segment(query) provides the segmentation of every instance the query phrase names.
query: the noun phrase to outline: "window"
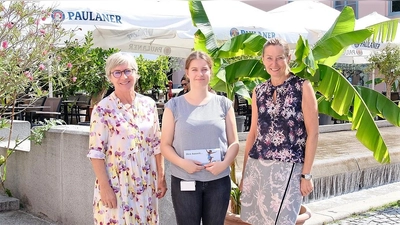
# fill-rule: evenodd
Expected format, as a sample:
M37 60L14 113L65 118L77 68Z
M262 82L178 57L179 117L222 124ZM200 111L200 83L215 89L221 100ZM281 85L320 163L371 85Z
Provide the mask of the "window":
M353 8L354 12L356 18L358 18L358 12L357 8L358 4L358 1L335 1L334 4L334 8L340 11L342 11L345 6L348 6Z
M389 1L389 16L399 16L400 14L400 1Z

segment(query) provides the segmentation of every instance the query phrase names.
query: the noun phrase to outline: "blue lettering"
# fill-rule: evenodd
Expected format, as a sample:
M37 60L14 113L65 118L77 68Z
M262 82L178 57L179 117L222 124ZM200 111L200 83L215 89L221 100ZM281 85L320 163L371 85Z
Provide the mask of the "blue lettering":
M88 15L89 17L88 12L86 12L82 11L82 14L83 20L86 20L84 21L88 20Z
M363 42L359 44L354 44L355 49L356 48L361 47L370 48L379 49L380 45L380 43L370 42Z
M115 23L114 16L115 15L110 15L110 18L111 22Z
M93 20L99 21L103 21L101 16L98 12L96 15L96 18Z
M116 23L118 23L122 24L121 20L121 16L117 15L115 15L116 17Z
M78 11L75 15L75 19L73 20L82 20L82 18L79 12Z
M108 14L102 14L103 18L103 22L104 21L110 22L108 15L109 16Z
M80 12L75 12L77 13L72 12L68 12L68 19L71 20L80 20L99 21L105 21L113 23L118 23L122 24L121 17L120 15L102 14L98 13L94 13L91 11L82 11Z
M258 35L262 36L267 39L273 38L277 37L276 36L275 32L268 32L254 31L244 30L240 30L240 34L249 33L260 34Z
M73 12L68 12L68 19L71 20L73 19L71 18L75 15L74 14Z

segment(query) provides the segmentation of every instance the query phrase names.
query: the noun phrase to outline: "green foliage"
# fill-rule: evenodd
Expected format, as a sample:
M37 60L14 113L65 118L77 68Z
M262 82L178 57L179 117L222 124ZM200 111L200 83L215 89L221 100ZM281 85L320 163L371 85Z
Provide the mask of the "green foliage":
M79 91L82 91L92 96L104 94L106 90L111 86L105 74L105 63L108 56L120 50L112 48L106 50L98 47L93 48L93 40L92 31L85 35L85 41L82 43L72 42L70 46L60 49L61 58L61 62L70 66L70 68L64 75L70 83L63 91L63 97L67 97L74 94Z
M43 140L46 136L45 135L47 131L56 126L65 124L66 123L62 120L56 119L49 119L51 120L44 119L44 122L40 121L39 121L37 126L36 126L31 129L31 134L28 139L34 142L34 144L41 145Z
M240 214L241 210L241 206L240 201L241 192L238 186L234 183L233 182L230 194L231 205L230 212L236 214Z
M150 90L154 87L156 87L161 90L165 90L168 80L166 75L170 68L169 58L166 56L160 56L155 60L150 60L143 57L143 55L138 56L140 57L136 57L136 61L138 65L140 78L137 84L137 91L140 93L145 93Z
M6 153L6 156L0 155L0 168L2 168L2 170L0 172L0 179L1 185L6 194L10 197L12 197L11 191L5 187L5 183L7 175L7 168L6 166L7 160L11 155L11 154L15 152L13 149L8 149Z
M1 169L0 176L2 187L7 194L11 195L11 191L3 187L7 172L6 165L7 160L13 153L16 147L21 144L24 140L17 140L14 147L10 149L13 122L16 111L14 107L17 102L22 102L26 100L33 102L38 99L49 94L49 85L51 81L54 85L53 90L58 91L67 83L63 73L68 69L67 64L59 60L61 52L58 47L61 45L68 47L74 35L72 31L67 31L60 28L60 24L56 22L50 23L45 22L50 16L53 9L39 6L38 2L26 1L0 1L0 22L1 26L0 39L0 105L0 129L9 129L9 134L5 137L0 137L2 141L8 141L6 154L0 156L0 165ZM65 43L61 43L60 40L65 40ZM12 109L6 112L6 109Z
M381 51L373 53L373 55L369 57L368 61L371 62L369 69L371 71L376 68L380 70L379 71L383 76L382 80L386 85L386 95L390 100L391 91L399 91L400 71L400 47L396 45L391 45L389 44Z
M49 81L63 83L64 79L60 74L67 69L65 64L60 63L53 59L58 57L58 50L59 40L70 40L73 36L72 32L68 32L59 28L59 24L55 23L49 24L44 24L44 20L50 16L51 8L45 8L38 6L38 2L14 1L2 1L0 7L0 23L2 27L0 34L1 45L0 52L0 91L0 101L2 105L12 106L15 102L24 98L37 99L48 94ZM4 114L4 110L1 110L0 116ZM53 74L49 75L52 70Z
M346 118L352 122L352 129L357 129L356 136L360 142L373 152L376 160L382 163L390 162L388 150L374 121L373 114L380 114L386 118L395 125L399 124L398 114L400 110L395 104L383 105L374 105L370 102L366 103L366 91L361 92L349 83L343 75L332 67L348 46L366 41L391 41L394 37L392 33L396 33L398 20L391 20L359 30L354 30L355 20L353 9L349 7L345 7L331 27L318 42L312 46L300 36L296 46L295 59L292 70L297 76L310 80L315 90L322 94L318 102L323 105L320 109L332 116ZM194 24L199 28L195 36L195 49L204 51L211 55L215 62L219 81L212 84L225 83L230 84L229 89L226 84L226 92L232 92L242 85L236 83L237 77L249 75L259 62L250 61L242 65L254 63L246 69L238 66L232 66L235 70L227 70L232 65L226 65L223 59L224 56L257 55L262 51L262 46L265 41L261 36L253 34L252 35L232 38L224 48L218 46L201 2L197 1L190 1L189 6ZM263 70L258 73L254 73L254 77L258 76L267 78L268 76L262 75ZM235 44L235 39L240 41ZM251 43L256 39L257 43ZM385 110L389 108L394 111Z

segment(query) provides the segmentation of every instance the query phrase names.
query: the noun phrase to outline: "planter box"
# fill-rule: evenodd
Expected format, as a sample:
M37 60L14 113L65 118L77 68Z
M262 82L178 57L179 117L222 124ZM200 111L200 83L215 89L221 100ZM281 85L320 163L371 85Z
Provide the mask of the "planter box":
M243 221L240 219L240 215L231 213L232 212L227 212L225 220L224 225L248 225L250 224Z

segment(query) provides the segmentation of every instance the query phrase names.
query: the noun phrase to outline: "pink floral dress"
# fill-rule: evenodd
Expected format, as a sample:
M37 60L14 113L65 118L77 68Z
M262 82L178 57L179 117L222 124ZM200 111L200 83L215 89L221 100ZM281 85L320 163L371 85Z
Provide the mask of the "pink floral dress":
M151 98L138 94L137 93L130 109L126 108L119 100L113 92L112 94L101 101L92 111L89 142L89 152L87 156L91 158L104 159L106 164L106 170L109 178L109 182L116 194L117 200L117 209L112 209L106 208L102 203L100 196L100 191L97 178L95 183L93 208L94 216L94 224L158 224L157 174L155 155L160 153L159 145L160 141L159 123L158 118L156 104Z

